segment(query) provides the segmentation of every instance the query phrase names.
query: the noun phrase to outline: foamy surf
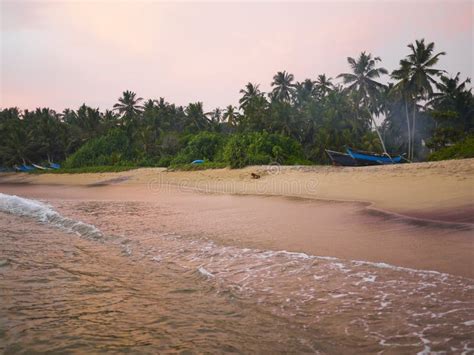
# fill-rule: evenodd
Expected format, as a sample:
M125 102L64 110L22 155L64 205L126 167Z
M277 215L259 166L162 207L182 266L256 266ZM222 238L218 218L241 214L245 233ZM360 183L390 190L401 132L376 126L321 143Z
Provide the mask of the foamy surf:
M3 212L19 216L32 218L41 223L48 224L67 232L76 234L83 237L94 239L99 239L103 236L99 229L92 225L79 221L74 220L63 216L57 212L50 206L39 201L25 198L14 195L9 195L0 193L0 211Z
M104 232L103 242L109 251L114 252L114 246L124 248L123 256L127 256L131 266L139 266L147 260L155 263L146 266L146 273L156 273L156 277L170 272L178 294L187 294L199 288L203 298L218 295L219 299L230 300L232 304L250 306L291 326L302 327L298 333L308 332L308 336L301 336L302 341L312 346L314 334L322 334L334 343L359 344L360 349L372 349L408 352L432 352L449 349L454 353L472 348L473 290L472 280L432 271L418 270L380 263L335 258L288 251L263 250L220 244L203 237L181 235L172 233L160 233L159 222L144 228L143 220L147 215L159 220L160 212L148 205L94 201L85 203L63 202L60 208L67 215L91 222ZM62 216L47 204L14 196L0 195L0 210L49 224L64 220L77 222Z
M64 231L93 239L99 239L103 238L103 234L96 226L63 216L52 208L52 206L37 200L29 199L17 196L0 193L0 211L19 216L32 218L41 223L49 224ZM358 266L365 265L382 269L388 269L412 273L425 274L432 274L442 276L449 276L447 274L432 270L426 270L403 267L380 262L372 262L360 260L344 260L330 256L326 256L312 255L301 252L293 252L284 250L274 251L243 248L241 252L245 253L250 252L258 258L263 259L277 257L285 257L290 259L311 260L318 260L333 261L333 267L344 271L345 265L341 262L350 263ZM214 250L218 247L213 243L208 241L206 244L209 249ZM213 277L212 273L197 271L206 276ZM172 236L173 237L178 237L172 233L162 234L162 237ZM130 248L127 244L127 254L131 254Z

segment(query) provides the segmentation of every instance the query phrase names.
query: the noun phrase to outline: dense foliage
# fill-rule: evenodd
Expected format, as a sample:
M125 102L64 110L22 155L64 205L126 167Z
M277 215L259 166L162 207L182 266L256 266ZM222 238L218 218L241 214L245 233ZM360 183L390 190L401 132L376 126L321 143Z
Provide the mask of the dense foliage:
M455 159L470 158L474 158L474 136L469 136L463 140L451 146L445 147L433 153L429 156L429 160L434 161L440 160Z
M96 166L177 166L202 158L212 166L241 167L250 164L287 164L328 163L324 149L343 150L348 146L370 151L404 153L412 160L433 159L471 156L472 138L474 131L474 102L469 79L462 81L459 73L453 78L435 66L445 53L434 53L434 44L419 40L409 46L409 53L400 62L400 66L390 73L381 66L381 59L363 51L357 58L348 57L349 71L338 76L339 83L323 74L315 78L297 82L292 74L284 71L274 75L270 94L262 92L257 84L249 83L240 91L239 107L231 106L205 113L202 102L190 103L186 108L166 102L163 98L145 101L133 92L126 90L112 109L103 111L83 105L76 110L65 109L61 114L46 108L21 111L17 108L0 109L0 167L27 163L64 162L64 166L71 169ZM393 81L384 85L384 76Z

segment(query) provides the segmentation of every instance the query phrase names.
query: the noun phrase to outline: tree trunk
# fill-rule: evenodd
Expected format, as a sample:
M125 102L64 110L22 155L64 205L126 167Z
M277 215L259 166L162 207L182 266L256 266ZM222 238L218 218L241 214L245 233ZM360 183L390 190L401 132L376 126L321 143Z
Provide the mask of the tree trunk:
M408 147L407 158L410 159L411 149L411 132L409 116L408 107L408 101L405 97L405 109L407 125L408 143Z
M411 147L412 151L411 156L411 160L413 160L414 156L415 146L415 142L416 124L416 99L414 102L413 112L412 131L412 145Z
M381 143L384 153L388 155L384 142L381 136L375 121L372 117L372 122L375 128L377 134Z

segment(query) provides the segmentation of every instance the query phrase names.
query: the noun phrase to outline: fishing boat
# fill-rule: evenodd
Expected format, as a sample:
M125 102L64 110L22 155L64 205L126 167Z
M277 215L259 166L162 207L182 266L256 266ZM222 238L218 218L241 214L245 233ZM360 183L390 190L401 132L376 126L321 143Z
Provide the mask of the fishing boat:
M357 162L357 165L363 166L372 165L376 165L397 164L402 163L404 159L401 155L392 156L386 153L384 154L379 154L357 150L352 148L347 148L347 152L349 156Z
M19 172L29 172L34 170L36 169L32 166L28 166L30 165L22 164L24 165L16 166L15 165L15 170Z
M40 170L49 170L51 169L37 164L32 164L33 167Z
M326 149L326 152L330 158L333 164L333 165L340 166L356 166L358 165L356 160L352 158L349 154L330 150Z

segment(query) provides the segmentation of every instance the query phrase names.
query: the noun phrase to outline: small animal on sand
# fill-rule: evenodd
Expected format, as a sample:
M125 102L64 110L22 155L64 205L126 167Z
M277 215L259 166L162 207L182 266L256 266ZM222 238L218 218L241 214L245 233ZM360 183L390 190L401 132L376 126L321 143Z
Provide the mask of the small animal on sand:
M255 179L259 179L261 176L258 174L252 172L251 175L252 178Z

